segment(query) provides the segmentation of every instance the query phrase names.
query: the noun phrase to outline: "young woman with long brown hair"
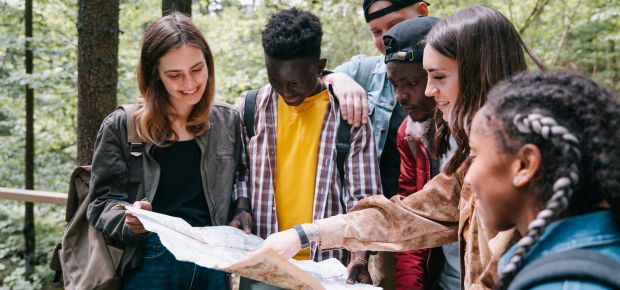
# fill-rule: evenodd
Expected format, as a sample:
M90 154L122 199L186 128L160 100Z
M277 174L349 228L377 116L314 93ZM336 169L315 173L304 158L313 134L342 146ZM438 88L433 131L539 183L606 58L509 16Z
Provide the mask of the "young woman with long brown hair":
M147 27L143 38L137 76L138 84L143 101L133 116L137 133L145 141L141 181L133 206L181 218L193 226L226 225L229 221L235 175L240 165L241 139L239 114L233 107L215 101L214 58L202 34L189 18L179 13L173 13L155 21ZM178 261L161 243L157 234L147 232L137 218L113 207L127 201L128 195L129 166L128 162L127 123L125 112L117 110L105 119L98 134L93 161L91 184L91 202L88 213L90 224L110 238L125 244L125 251L120 269L124 289L228 289L228 281L225 273L201 267L191 263Z
M371 197L359 202L350 213L302 225L304 232L286 231L275 234L267 239L265 247L273 249L286 256L291 256L300 249L300 240L306 238L319 244L321 249L344 248L354 251L367 250L392 251L435 247L458 241L461 267L461 284L464 289L488 289L493 287L496 281L496 266L499 257L515 239L515 230L498 233L489 231L482 227L475 196L463 181L468 165L465 161L469 153L468 134L473 116L484 103L487 95L493 85L510 76L526 70L525 54L527 50L517 31L509 20L496 10L476 5L461 10L437 23L428 35L424 54L423 65L428 74L426 95L435 98L439 110L436 115L437 127L435 139L436 149L435 156L447 159L443 172L427 183L423 189L405 198L397 196L388 201L385 197ZM456 144L449 153L450 143Z

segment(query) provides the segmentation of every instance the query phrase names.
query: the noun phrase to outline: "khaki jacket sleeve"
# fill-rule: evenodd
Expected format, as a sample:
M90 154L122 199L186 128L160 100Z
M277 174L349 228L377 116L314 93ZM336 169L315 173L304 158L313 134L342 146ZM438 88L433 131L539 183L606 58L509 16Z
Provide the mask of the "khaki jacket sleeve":
M460 192L462 187L462 173L458 172L451 176L441 173L427 183L423 189L406 197L397 195L389 200L382 196L375 196L364 199L357 203L350 213L316 221L319 228L321 250L344 248L353 251L367 250L378 251L398 251L423 248L429 248L443 245L456 241L458 237L459 211Z

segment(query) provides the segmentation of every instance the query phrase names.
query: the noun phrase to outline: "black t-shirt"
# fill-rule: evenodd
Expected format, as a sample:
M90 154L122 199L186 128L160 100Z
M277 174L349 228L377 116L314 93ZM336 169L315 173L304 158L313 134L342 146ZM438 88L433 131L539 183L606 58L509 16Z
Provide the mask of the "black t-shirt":
M200 163L201 157L201 151L195 140L174 142L169 146L161 148L157 146L152 154L161 167L159 182L156 194L152 204L153 210L155 212L182 218L192 226L207 226L211 225L211 221L208 207L206 201L202 183Z
M379 166L380 166L380 172L382 184L383 195L390 198L397 194L398 190L398 180L400 172L400 156L397 147L397 132L402 122L407 115L398 102L397 102L390 118L386 141L382 153Z

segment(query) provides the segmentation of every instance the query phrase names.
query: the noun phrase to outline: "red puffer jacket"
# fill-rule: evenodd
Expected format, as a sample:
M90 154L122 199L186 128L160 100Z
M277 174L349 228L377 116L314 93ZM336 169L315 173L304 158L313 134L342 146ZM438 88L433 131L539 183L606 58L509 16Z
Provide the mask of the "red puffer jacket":
M421 189L431 178L431 153L424 144L432 144L432 133L429 128L434 124L424 124L413 122L408 116L400 126L397 135L397 146L401 159L398 194L405 196L413 194ZM443 255L440 248L436 248L431 251L431 249L424 249L400 252L395 254L396 290L409 290L414 289L418 290L429 289L435 284L440 273L443 260Z

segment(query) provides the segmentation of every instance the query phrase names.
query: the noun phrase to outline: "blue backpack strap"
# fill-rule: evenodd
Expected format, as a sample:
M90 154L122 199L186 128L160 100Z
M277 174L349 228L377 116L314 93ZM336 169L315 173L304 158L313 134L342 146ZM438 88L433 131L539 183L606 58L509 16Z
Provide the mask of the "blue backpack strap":
M255 113L256 99L259 89L253 89L255 90L250 90L246 92L244 108L244 114L243 119L246 131L248 138L252 138L255 134L254 129L254 119Z
M613 289L620 289L620 261L598 252L590 250L577 249L573 250L553 253L536 260L522 269L509 285L508 290L519 290L530 289L537 286L552 282L559 282L567 280L576 281L588 281L607 286Z

